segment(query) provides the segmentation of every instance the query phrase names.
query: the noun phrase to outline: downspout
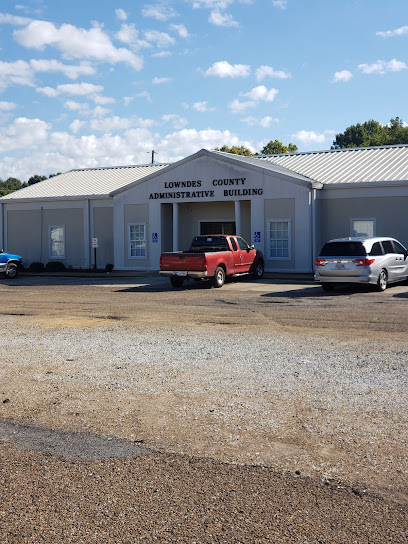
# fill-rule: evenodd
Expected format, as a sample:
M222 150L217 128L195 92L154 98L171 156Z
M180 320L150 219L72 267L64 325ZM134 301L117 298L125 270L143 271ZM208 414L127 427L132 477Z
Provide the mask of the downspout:
M314 271L314 264L316 257L316 190L314 187L312 190L312 201L311 205L312 223L312 271Z
M40 255L39 262L42 262L43 246L43 208L41 205L40 212Z
M91 208L90 201L91 200L87 199L87 203L88 225L88 232L86 237L87 239L86 244L87 242L87 250L88 268L92 268L91 260L92 258L91 238L94 236L93 227L92 229L93 222L93 218L91 218Z

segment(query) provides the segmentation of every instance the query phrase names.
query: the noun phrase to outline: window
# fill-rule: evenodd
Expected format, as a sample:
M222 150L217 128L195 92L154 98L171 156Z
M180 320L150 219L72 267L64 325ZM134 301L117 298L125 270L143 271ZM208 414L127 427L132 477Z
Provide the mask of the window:
M395 251L395 253L401 254L405 254L406 252L405 248L398 242L394 240L393 243Z
M238 250L238 248L234 238L232 238L230 239L233 250L236 251Z
M356 237L371 237L375 236L375 219L351 219L351 236Z
M382 247L380 243L379 242L375 242L372 246L371 250L369 254L371 256L381 256L383 253Z
M65 226L49 226L49 255L51 259L65 259Z
M146 225L142 223L136 223L132 224L129 224L129 257L134 258L142 258L146 257Z
M242 238L238 237L237 238L237 239L239 246L241 250L242 251L246 251L248 249L248 245L247 244Z
M381 242L383 246L384 250L385 253L387 254L392 253L390 254L394 253L394 248L391 240L386 240Z
M290 220L272 220L268 222L269 244L269 253L268 257L271 259L282 259L286 260L290 259L291 247L290 241L291 231L291 224Z

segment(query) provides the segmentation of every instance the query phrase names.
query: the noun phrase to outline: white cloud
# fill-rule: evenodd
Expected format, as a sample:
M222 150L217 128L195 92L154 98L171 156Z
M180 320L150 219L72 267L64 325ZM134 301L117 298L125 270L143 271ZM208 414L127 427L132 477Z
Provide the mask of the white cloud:
M291 74L287 72L281 71L280 70L276 71L273 67L263 65L256 70L256 77L257 81L261 81L266 77L268 77L280 79L286 79L291 78Z
M286 9L287 5L287 0L273 0L272 3L274 7L278 8L283 10Z
M116 98L103 96L101 95L96 94L91 97L93 101L97 104L113 104L117 101L114 99Z
M260 126L264 128L268 128L273 124L279 123L279 119L271 117L272 116L266 116L260 119L258 119L252 116L250 116L243 119L242 120L242 121L251 126Z
M135 98L145 98L148 102L152 102L151 94L147 91L141 91L135 95Z
M165 77L160 78L158 77L154 77L152 80L152 84L157 85L169 82L171 81L171 78Z
M76 134L87 124L86 121L74 120L69 126L70 130L75 134Z
M0 153L5 153L13 150L20 149L27 151L33 148L39 147L48 139L48 132L52 125L38 119L29 119L22 117L14 120L12 124L7 127L0 127Z
M173 54L169 51L160 51L151 55L151 57L156 58L163 58L171 56Z
M127 44L134 49L145 48L152 47L146 40L139 39L139 32L136 28L134 24L123 24L120 30L116 33L115 37L122 42Z
M4 13L0 13L0 24L4 23L11 24L17 26L24 26L29 24L32 20L32 19L25 17L16 16L9 14Z
M99 93L105 89L100 85L96 85L89 83L81 83L77 84L64 84L58 85L55 89L50 87L38 88L37 91L48 96L54 97L63 94L67 94L79 96L92 95Z
M67 65L55 60L42 59L38 60L33 59L30 60L30 64L35 72L62 72L66 76L71 79L76 79L82 75L93 75L96 71L94 67L87 63L81 63L77 66L73 65Z
M113 131L119 131L126 130L134 126L135 126L135 121L131 118L122 118L118 116L114 116L101 119L95 119L91 121L90 126L92 130L106 133L110 133Z
M232 15L227 13L223 13L217 10L213 10L215 11L211 11L208 21L212 24L217 26L228 27L240 27L239 23L233 19Z
M90 110L89 104L85 103L80 103L72 100L69 100L65 101L64 106L68 110L77 112L80 114L89 114Z
M149 130L148 125L154 122L150 120L134 120L140 126L123 131L121 135L106 133L99 137L93 134L76 137L74 133L62 132L50 132L50 125L37 119L21 119L6 128L0 128L0 150L8 152L15 150L13 154L3 155L0 159L0 175L4 180L11 175L25 181L36 171L46 175L60 171L67 171L71 169L126 164L146 164L147 154L153 149L158 152L158 159L162 162L173 162L189 155L203 148L211 149L225 145L245 146L255 151L251 143L237 137L229 131L185 129L162 135ZM82 121L72 123L71 131L83 128Z
M250 75L251 69L249 65L238 64L232 65L226 61L220 61L215 63L203 73L207 76L214 76L223 78L228 77L236 78L237 77L247 77Z
M275 98L279 91L277 89L271 88L269 91L263 84L254 88L250 92L243 94L252 100L257 101L263 101L272 102Z
M181 38L187 38L189 35L187 28L182 24L172 24L171 26L170 24L171 31L172 30L176 31Z
M254 101L250 101L240 102L238 99L234 99L228 106L232 112L233 113L239 113L256 106L256 102Z
M234 0L189 0L192 4L193 8L198 9L196 8L213 9L223 10L225 9L229 6L234 3Z
M214 107L210 107L208 106L206 101L201 101L203 102L197 102L192 105L192 109L193 109L199 112L203 113L215 111L216 108Z
M168 34L163 32L153 30L151 31L146 31L144 34L145 39L149 42L155 43L157 47L162 48L166 48L172 46L176 43L175 39Z
M115 12L117 18L122 21L126 21L128 17L126 12L123 9L119 8L120 9L116 9Z
M91 112L94 117L105 117L109 112L110 114L110 110L106 108L104 108L98 105L98 106L95 107Z
M318 133L314 131L309 131L301 130L291 136L291 138L305 145L316 144L321 144L326 142L327 137L332 137L336 132L332 130L326 130L322 133Z
M120 48L116 48L112 43L108 35L102 31L101 27L95 26L89 30L82 29L69 24L62 24L59 29L53 24L49 22L36 20L30 23L25 29L19 30L15 30L13 34L17 42L24 47L42 50L47 46L52 46L60 50L65 58L92 59L106 62L111 64L122 63L126 63L136 70L140 70L143 65L142 58L137 56L128 49Z
M16 108L17 106L17 104L13 102L1 101L0 102L0 111L10 111Z
M185 127L188 123L187 119L176 114L166 114L162 116L163 121L166 123L172 123L173 127L176 129L181 129Z
M165 21L177 15L174 9L164 4L158 4L156 5L149 5L142 9L142 16L147 17L153 18L159 21Z
M29 63L22 60L20 60L13 62L4 62L0 61L0 88L6 88L12 84L17 85L34 86L34 76L32 68Z
M376 32L376 35L380 36L384 38L399 36L403 35L408 34L408 26L403 26L393 30L381 31Z
M371 64L362 64L358 65L358 69L360 70L365 74L373 74L375 73L383 75L383 74L391 72L398 72L407 69L408 67L404 62L393 59L390 61L386 61L380 60L375 63Z
M341 71L335 72L333 79L333 82L337 83L338 82L346 82L350 80L353 76L351 71L347 70L343 70Z

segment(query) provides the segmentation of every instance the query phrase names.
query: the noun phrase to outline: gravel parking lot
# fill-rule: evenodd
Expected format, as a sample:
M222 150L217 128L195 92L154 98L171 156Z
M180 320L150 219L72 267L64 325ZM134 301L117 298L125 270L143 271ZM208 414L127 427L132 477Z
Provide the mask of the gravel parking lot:
M407 456L408 432L408 343L408 285L396 285L381 293L355 288L326 293L309 281L272 280L232 282L217 290L192 282L180 290L173 290L163 278L100 274L95 277L50 277L20 276L15 282L0 280L2 358L0 372L0 542L19 542L280 542L407 542L408 469Z

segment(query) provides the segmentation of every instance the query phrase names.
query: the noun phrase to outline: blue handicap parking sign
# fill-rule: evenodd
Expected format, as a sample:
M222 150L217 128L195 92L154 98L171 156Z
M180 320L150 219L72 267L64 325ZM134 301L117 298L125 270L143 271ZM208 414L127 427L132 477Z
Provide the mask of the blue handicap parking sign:
M260 243L261 241L261 233L260 231L256 231L254 234L254 243Z
M158 243L158 233L152 233L152 243Z

